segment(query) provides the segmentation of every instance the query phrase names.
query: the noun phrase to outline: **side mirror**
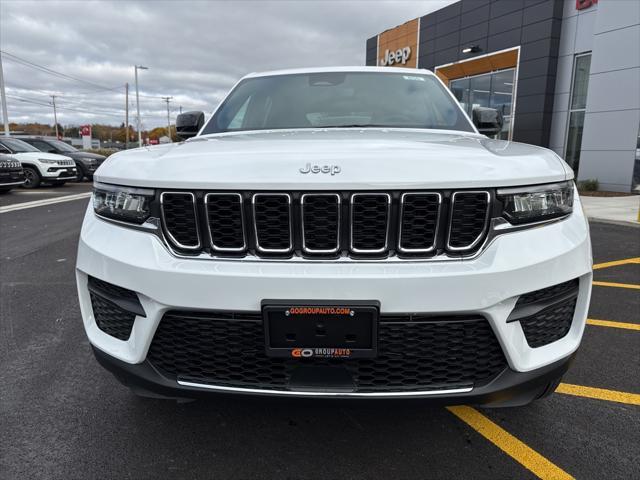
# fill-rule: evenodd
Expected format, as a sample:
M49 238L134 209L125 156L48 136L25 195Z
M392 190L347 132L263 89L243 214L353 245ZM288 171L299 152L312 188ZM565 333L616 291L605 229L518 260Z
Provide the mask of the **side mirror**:
M503 117L500 111L492 108L482 107L474 107L472 113L472 119L479 132L487 136L495 136L502 130L503 124Z
M55 148L51 148L47 150L47 153L57 154L58 152Z
M204 113L199 111L193 111L187 112L178 115L176 121L176 130L177 136L184 140L196 136L199 131L204 125Z

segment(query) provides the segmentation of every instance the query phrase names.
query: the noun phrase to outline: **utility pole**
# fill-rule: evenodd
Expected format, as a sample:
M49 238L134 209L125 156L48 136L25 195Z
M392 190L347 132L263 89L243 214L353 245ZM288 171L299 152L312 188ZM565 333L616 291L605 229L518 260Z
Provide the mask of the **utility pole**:
M144 70L148 70L148 67L143 66L139 65L134 65L135 75L136 96L137 116L137 120L138 142L138 146L142 148L141 125L140 111L139 100L138 76L138 69Z
M182 105L180 105L179 108L179 113L182 114Z
M125 149L129 149L129 104L128 100L129 90L129 86L128 82L126 83L125 84Z
M58 125L57 118L56 104L55 101L56 95L51 95L53 107L54 115L54 121L55 127L56 139L59 139Z
M10 135L8 118L5 88L3 72L2 61L1 59L2 55L0 54L0 98L2 105L2 110L4 126L4 133L7 137Z
M174 97L160 97L166 102L167 106L167 134L171 142L172 142L171 128L170 123L170 113L169 104L170 100Z

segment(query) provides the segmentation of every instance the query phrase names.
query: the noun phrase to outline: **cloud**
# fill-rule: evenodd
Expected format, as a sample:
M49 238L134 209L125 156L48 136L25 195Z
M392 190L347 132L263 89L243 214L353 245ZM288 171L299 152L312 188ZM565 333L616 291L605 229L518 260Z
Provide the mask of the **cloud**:
M149 70L139 72L143 127L148 128L166 124L166 105L159 97L172 95L171 110L174 117L179 108L211 111L235 82L248 72L296 67L364 64L366 39L381 31L449 4L453 0L405 1L217 1L113 1L109 2L69 1L0 1L0 43L2 50L29 61L91 83L85 83L29 68L8 55L3 58L10 121L53 122L50 95L55 94L59 121L64 124L91 122L118 124L124 121L125 100L124 83L130 83L130 122L134 123L134 64L148 65Z

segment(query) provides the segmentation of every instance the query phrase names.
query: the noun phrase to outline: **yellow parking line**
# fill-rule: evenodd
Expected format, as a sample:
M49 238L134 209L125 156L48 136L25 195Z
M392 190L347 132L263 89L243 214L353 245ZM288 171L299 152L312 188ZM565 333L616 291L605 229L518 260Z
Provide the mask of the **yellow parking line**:
M605 327L619 328L622 329L636 330L640 331L640 324L629 323L625 322L620 322L605 320L591 319L587 319L586 323L589 325Z
M635 257L631 258L613 261L601 263L593 265L593 270L601 269L606 268L623 265L633 263L640 264L640 257Z
M609 401L634 405L640 405L640 394L631 393L584 386L561 383L555 391L557 393L561 393L565 394L596 399Z
M573 477L506 431L472 407L464 406L452 406L446 408L464 422L476 431L537 476L542 479L572 479Z
M636 289L640 290L640 285L632 284L627 284L611 282L597 281L593 281L593 285L596 286L615 287L617 288Z

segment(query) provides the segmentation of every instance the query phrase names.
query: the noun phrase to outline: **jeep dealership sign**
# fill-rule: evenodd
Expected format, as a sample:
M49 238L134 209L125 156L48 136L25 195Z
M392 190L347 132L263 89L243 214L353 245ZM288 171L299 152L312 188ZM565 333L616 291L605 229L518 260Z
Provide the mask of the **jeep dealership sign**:
M380 60L380 66L390 66L396 64L406 64L411 56L411 48L408 46L404 47L395 51L386 50L383 56Z

